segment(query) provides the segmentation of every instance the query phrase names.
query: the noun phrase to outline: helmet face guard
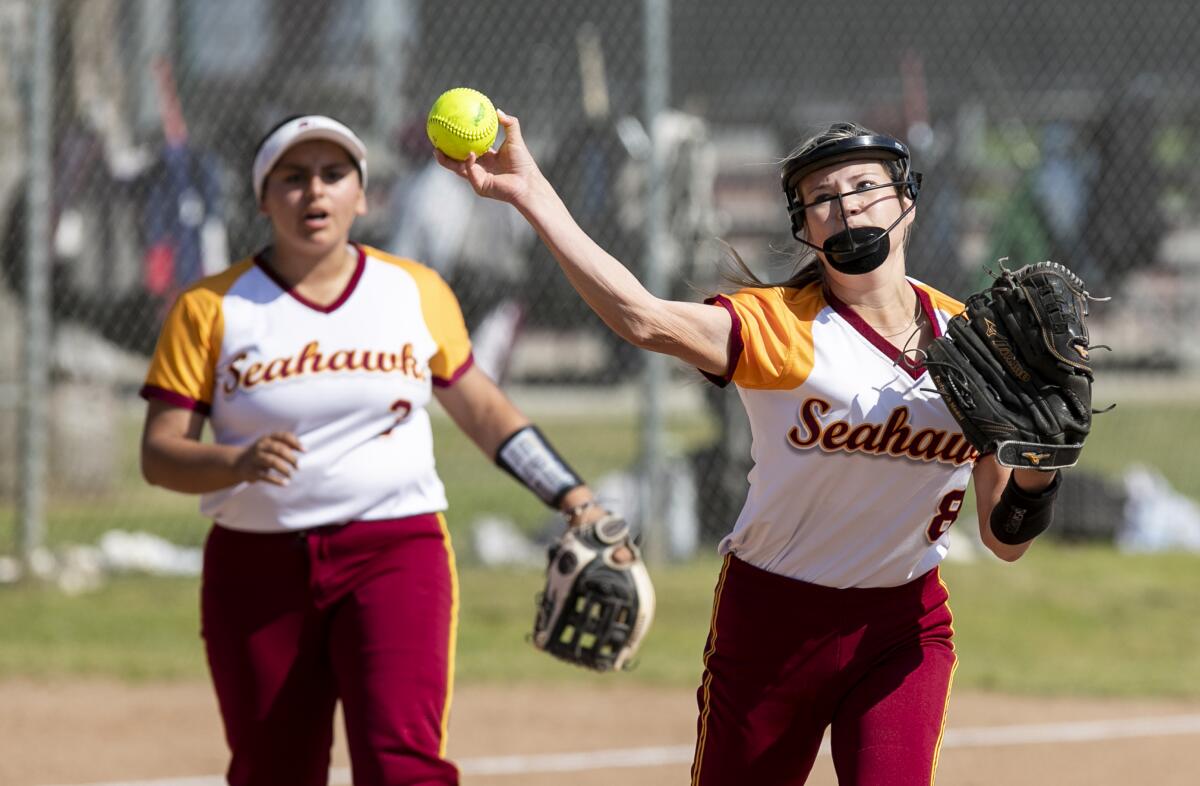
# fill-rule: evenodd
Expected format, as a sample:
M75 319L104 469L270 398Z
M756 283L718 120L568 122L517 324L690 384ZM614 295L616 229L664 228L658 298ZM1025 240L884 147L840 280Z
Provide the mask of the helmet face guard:
M890 252L889 234L915 206L921 183L921 175L911 171L908 147L890 136L872 134L832 140L820 144L809 151L784 161L781 182L787 202L793 237L800 242L824 254L826 259L835 270L848 274L860 274L872 271L884 262ZM798 191L801 180L810 173L840 163L863 160L875 160L899 163L900 175L898 179L852 193L856 194L881 188L894 188L909 197L910 204L890 227L849 227L844 208L844 198L852 194L837 194L805 205ZM836 199L844 230L829 237L821 247L803 237L805 227L804 213L807 208Z

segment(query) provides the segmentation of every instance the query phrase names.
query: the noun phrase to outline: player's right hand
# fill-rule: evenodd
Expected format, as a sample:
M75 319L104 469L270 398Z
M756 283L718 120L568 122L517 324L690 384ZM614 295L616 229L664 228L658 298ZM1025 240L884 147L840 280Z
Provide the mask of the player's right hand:
M439 164L466 179L478 195L518 205L528 197L535 184L545 181L542 175L524 142L517 118L497 109L498 122L505 130L505 139L498 150L490 150L477 157L473 152L465 160L459 161L452 159L435 149L434 153Z
M261 437L241 452L235 460L234 471L240 481L252 483L262 481L279 486L286 486L298 464L298 453L302 453L304 449L296 436L289 432L275 432Z

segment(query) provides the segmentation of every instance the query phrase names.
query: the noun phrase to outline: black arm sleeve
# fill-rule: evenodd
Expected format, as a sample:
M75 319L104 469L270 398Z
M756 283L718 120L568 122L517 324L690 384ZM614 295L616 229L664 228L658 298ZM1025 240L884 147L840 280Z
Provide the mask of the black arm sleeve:
M1000 542L1009 545L1022 544L1041 534L1051 525L1053 514L1053 502L1057 494L1061 479L1059 472L1048 487L1038 492L1029 492L1022 489L1015 483L1014 475L1010 476L999 501L991 512L989 523L991 531Z

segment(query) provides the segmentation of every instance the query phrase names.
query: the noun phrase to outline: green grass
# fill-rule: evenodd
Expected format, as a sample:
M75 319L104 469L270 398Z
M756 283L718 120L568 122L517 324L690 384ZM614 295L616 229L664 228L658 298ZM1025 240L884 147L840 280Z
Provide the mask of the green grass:
M1125 400L1119 402L1116 410L1094 417L1092 430L1081 458L1080 466L1114 478L1119 477L1132 465L1141 464L1158 469L1176 490L1194 499L1200 500L1200 473L1196 472L1193 445L1200 436L1200 406L1196 402L1152 403ZM1097 399L1096 406L1106 406L1111 402Z
M1200 698L1200 619L1200 556L1179 554L1128 556L1106 549L1038 545L1024 560L1010 565L990 559L946 565L942 574L950 587L960 665L956 680L958 689L983 689L1017 693ZM51 587L32 585L0 588L0 677L52 678L67 675L107 676L130 680L205 677L198 627L197 580L123 577L91 595L66 596ZM557 662L534 650L526 641L542 576L534 570L494 570L466 565L461 571L461 605L457 669L460 682L594 682L606 679ZM719 563L712 555L688 563L654 568L659 605L657 618L630 680L688 688L697 683Z
M25 584L0 588L0 678L26 677L45 678L82 675L115 677L127 680L196 677L205 675L203 651L198 631L198 581L194 579L171 579L147 577L116 578L94 594L67 596L51 585Z
M945 565L961 659L957 687L1043 694L1200 697L1200 555L1125 555L1106 548L1077 548L1040 543L1023 560L1010 566L991 559ZM51 586L0 586L0 678L99 675L124 679L203 678L205 672L198 628L197 580L118 576L92 594L67 597ZM537 570L488 570L472 563L467 528L478 514L500 511L531 531L546 521L546 509L489 462L443 418L435 419L439 467L452 502L448 517L460 557L462 601L457 674L462 682L583 681L603 679L551 660L525 642L541 577ZM1200 482L1186 448L1200 432L1200 407L1186 403L1122 403L1116 411L1098 418L1082 465L1115 478L1136 461L1158 468L1179 491L1200 499ZM118 486L111 495L77 500L55 492L49 503L49 543L93 542L107 529L146 530L192 546L201 542L208 525L197 515L195 498L147 488L137 476L132 425ZM657 619L631 680L690 687L698 678L719 563L708 546L705 555L691 563L654 567L659 603ZM539 417L541 427L581 473L590 478L628 466L637 452L637 433L631 417L599 416L590 419ZM712 438L712 426L702 419L681 418L670 422L671 446L681 453ZM12 551L12 509L0 507L0 553ZM959 528L972 520L965 511Z
M973 563L948 563L942 572L949 589L960 658L959 684L970 687L1036 694L1147 695L1200 697L1200 555L1179 553L1129 556L1110 548L1053 546L1039 542L1018 563L1006 564L990 558Z
M137 469L137 432L141 421L132 416L123 425L124 447L113 491L105 495L71 496L52 488L47 507L47 543L92 543L108 529L143 530L185 545L200 544L209 524L198 515L196 498L145 486ZM1117 410L1096 418L1080 467L1117 479L1132 465L1140 463L1155 468L1181 493L1200 500L1200 473L1195 472L1189 446L1200 438L1200 406L1191 402L1141 402L1120 399ZM546 517L545 507L484 457L445 417L434 417L438 469L446 485L451 506L447 516L452 533L460 535L479 514L502 512L527 530L536 529ZM605 473L629 467L639 451L636 424L630 416L606 415L586 419L562 416L537 418L540 427L583 476L595 480ZM712 440L715 426L706 418L679 417L668 419L668 446L678 454ZM0 553L15 552L15 512L12 504L0 502Z
M540 572L525 570L494 571L478 568L462 570L460 580L462 599L459 636L458 673L462 681L495 681L499 682L604 680L603 676L591 675L583 670L555 661L534 649L526 640L534 619L534 596L541 588L544 578ZM715 554L683 564L658 566L653 571L657 602L655 621L630 678L657 684L694 685L701 671L703 650L711 616L712 594L721 565Z
M948 563L942 572L950 588L961 664L956 681L960 687L1032 694L1200 697L1200 634L1200 556L1181 554L1127 556L1108 549L1040 545L1021 561L1010 565L988 557L972 563ZM526 643L541 575L531 571L496 571L467 567L461 575L462 604L458 668L462 681L603 680L550 660ZM687 687L697 684L720 562L712 552L686 564L656 566L653 573L658 601L656 620L630 679Z
M435 439L438 471L446 486L450 507L446 515L452 534L459 535L480 515L500 512L528 531L537 530L549 514L548 508L482 455L465 436L445 420L435 419ZM583 420L565 417L538 417L538 427L582 477L594 482L607 473L630 468L638 453L638 434L632 418L612 415ZM713 427L705 420L677 418L667 421L668 445L674 453L683 454L713 439Z
M156 534L183 545L200 545L209 525L198 513L198 498L149 487L140 478L136 452L138 421L124 424L125 450L112 492L103 496L72 497L52 488L47 504L46 544L93 543L109 529L139 530ZM536 530L549 514L545 506L491 462L446 417L433 417L438 470L447 488L450 505L447 518L452 534L461 535L479 515L501 512L526 530ZM638 453L638 434L632 417L608 415L583 420L561 416L537 418L539 427L582 476L593 481L606 473L630 467ZM713 427L706 419L674 418L667 421L668 447L680 454L712 440ZM15 552L15 508L0 501L0 554Z

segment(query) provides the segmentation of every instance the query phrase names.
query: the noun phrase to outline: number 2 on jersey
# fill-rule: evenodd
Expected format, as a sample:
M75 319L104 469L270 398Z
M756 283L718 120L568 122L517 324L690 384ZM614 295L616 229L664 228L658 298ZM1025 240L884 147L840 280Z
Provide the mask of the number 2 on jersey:
M383 432L380 436L389 436L397 425L398 425L411 414L412 408L411 402L403 399L398 399L391 405L390 410L396 413L395 421L392 427Z
M960 512L965 495L965 490L953 490L942 497L937 508L937 513L931 521L926 532L929 542L934 542L947 532L956 520Z

